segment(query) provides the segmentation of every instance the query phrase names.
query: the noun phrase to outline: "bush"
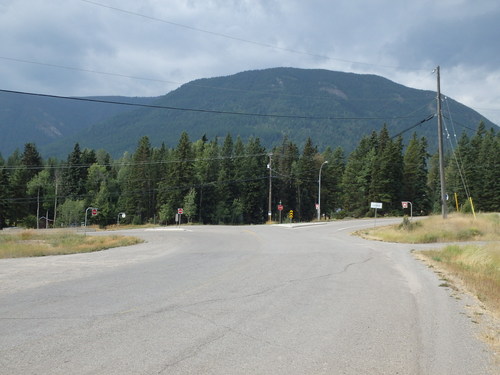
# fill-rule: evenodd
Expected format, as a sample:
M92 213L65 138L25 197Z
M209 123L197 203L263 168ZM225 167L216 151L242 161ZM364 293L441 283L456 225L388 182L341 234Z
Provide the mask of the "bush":
M419 227L421 227L422 224L419 222L415 222L411 220L406 216L404 216L403 221L398 227L399 230L413 231L415 229Z

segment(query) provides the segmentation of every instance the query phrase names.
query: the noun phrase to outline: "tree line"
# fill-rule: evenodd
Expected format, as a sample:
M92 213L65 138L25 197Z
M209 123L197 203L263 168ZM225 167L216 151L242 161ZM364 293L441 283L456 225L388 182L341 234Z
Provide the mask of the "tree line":
M361 138L357 147L347 156L341 148L328 148L320 152L309 138L302 149L285 137L279 146L266 150L257 137L245 142L228 134L224 139L208 140L205 136L193 143L186 133L181 134L176 148L153 147L147 135L140 139L134 152L115 160L104 150L80 149L78 142L65 161L52 158L43 160L34 143L26 143L23 152L17 150L5 160L0 154L0 226L49 227L81 225L88 207L98 208L98 215L88 218L89 222L103 226L119 223L142 224L146 223L171 224L175 222L178 208L183 208L183 220L204 224L258 224L267 221L270 206L272 221L288 220L287 213L292 209L294 221L311 221L317 217L318 194L320 190L322 219L371 216L370 202L382 202L384 207L377 214L396 215L409 214L402 208L401 201L412 201L413 213L420 216L441 210L438 156L428 154L426 139L413 134L405 148L401 137L392 138L385 127ZM500 211L500 133L492 128L487 130L481 122L472 138L463 133L454 151L446 156L446 174L449 210L471 210L470 196L477 211ZM283 212L277 210L278 205L283 206Z

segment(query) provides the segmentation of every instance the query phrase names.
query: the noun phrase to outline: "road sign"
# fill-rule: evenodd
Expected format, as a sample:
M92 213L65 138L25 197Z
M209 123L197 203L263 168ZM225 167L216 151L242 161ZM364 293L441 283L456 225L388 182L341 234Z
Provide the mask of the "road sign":
M92 216L96 216L98 213L96 208L93 208L92 211Z
M406 209L407 207L408 209L408 202L406 201L401 202L402 204L402 208Z
M279 211L282 211L283 209L283 205L280 204L277 206Z
M179 214L183 214L183 208L178 208L177 213Z
M371 202L371 206L370 206L371 208L380 209L382 208L382 203L380 202Z
M293 218L294 214L293 210L290 210L288 214L288 216L291 220Z

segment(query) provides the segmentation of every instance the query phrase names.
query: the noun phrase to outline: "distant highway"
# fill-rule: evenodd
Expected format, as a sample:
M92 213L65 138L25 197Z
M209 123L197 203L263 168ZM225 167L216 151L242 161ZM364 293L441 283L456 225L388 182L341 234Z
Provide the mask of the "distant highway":
M353 231L374 224L374 220L333 222L328 224L290 227L286 225L238 226L194 226L121 232L145 238L146 243L94 253L38 258L0 260L0 374L274 374L426 374L481 375L494 373L489 351L478 338L477 326L463 313L466 301L452 298L435 274L411 255L412 246L364 240L349 234ZM379 226L391 221L377 219Z

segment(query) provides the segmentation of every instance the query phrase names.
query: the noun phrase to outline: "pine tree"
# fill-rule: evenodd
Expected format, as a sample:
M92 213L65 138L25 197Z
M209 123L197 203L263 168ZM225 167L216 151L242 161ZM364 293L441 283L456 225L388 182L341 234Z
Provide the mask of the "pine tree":
M299 220L304 221L310 221L315 217L316 213L315 203L317 203L318 193L318 177L320 165L323 162L317 159L318 155L317 148L313 145L312 140L308 137L301 156L297 165L298 197L299 202L297 215Z
M341 183L345 168L345 158L343 148L338 147L333 151L329 148L327 148L324 153L324 160L328 161L328 164L323 167L322 174L321 199L321 209L322 213L329 217L333 216L337 209L342 208L342 195L343 195Z
M369 199L368 195L370 186L373 160L376 155L376 137L363 137L360 142L357 148L349 155L343 175L341 184L343 195L342 199L344 211L356 217L363 216L369 211Z
M242 169L238 171L238 175L241 176L240 181L241 201L242 199L244 210L244 222L249 223L256 224L264 222L267 218L268 177L269 173L266 167L268 163L268 157L263 146L261 146L259 138L251 138L248 143L245 149L246 154L241 164Z
M8 176L7 172L5 168L5 163L0 153L0 230L7 226L8 212L9 212L8 208L9 200L9 187Z
M180 137L178 144L172 155L172 159L166 176L158 183L158 199L160 207L163 207L163 216L167 215L164 208L169 207L170 210L182 207L184 197L195 184L194 171L194 157L191 143L187 133L183 132Z
M273 161L272 165L273 171L273 190L272 194L274 207L281 202L286 212L290 210L297 211L297 181L295 173L300 154L298 147L285 136L281 145L273 150ZM283 216L281 220L285 220Z
M139 140L137 148L131 159L131 164L128 171L128 177L126 180L123 195L124 195L123 208L127 215L132 216L131 220L135 223L143 223L152 217L154 212L155 206L153 199L153 195L154 185L151 176L151 160L152 152L149 137L145 136Z
M69 199L83 199L86 191L85 187L86 177L86 169L83 164L82 155L79 144L76 143L72 152L68 155L67 162L62 177L62 195Z
M228 134L225 139L220 154L221 158L220 165L217 177L216 194L217 205L215 211L215 219L214 223L231 223L233 218L232 211L232 205L235 198L234 166L233 145L232 135Z
M10 177L9 183L11 200L10 208L8 212L13 224L16 224L29 215L34 219L37 206L36 195L29 195L26 190L28 182L42 169L42 159L36 148L35 144L31 143L26 143L24 149L24 151L20 159L20 163L15 171ZM35 221L31 219L31 222L25 224L32 226L36 225Z
M411 202L413 207L414 214L427 214L431 210L427 182L427 159L428 157L426 148L427 143L425 138L418 139L416 133L414 133L406 149L403 161L404 165L403 170L403 189L402 200Z

